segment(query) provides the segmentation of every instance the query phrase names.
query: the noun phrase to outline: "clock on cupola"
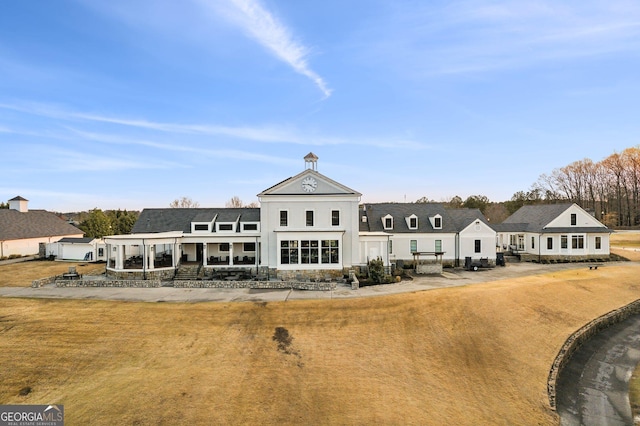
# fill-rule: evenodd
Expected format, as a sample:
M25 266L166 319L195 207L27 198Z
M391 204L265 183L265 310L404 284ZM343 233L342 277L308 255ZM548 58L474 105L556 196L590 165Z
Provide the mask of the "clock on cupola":
M317 180L313 176L309 176L301 181L302 190L308 193L312 193L312 192L316 191L318 184ZM318 157L311 152L304 157L305 163L305 169L309 169L312 170L317 171L317 163Z

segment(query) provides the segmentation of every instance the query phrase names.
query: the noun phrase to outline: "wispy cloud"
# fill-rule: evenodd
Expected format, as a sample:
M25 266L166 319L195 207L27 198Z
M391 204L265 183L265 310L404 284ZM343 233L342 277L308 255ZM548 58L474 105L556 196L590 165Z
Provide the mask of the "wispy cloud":
M289 65L298 73L312 80L327 98L331 95L332 91L322 77L312 70L308 64L309 48L295 39L291 30L261 4L259 0L228 0L234 9L227 16L248 35L270 51L277 57Z
M66 110L58 106L36 103L0 103L0 109L7 109L29 114L69 121L80 121L104 123L171 134L183 134L213 136L222 136L242 140L267 143L292 144L310 146L335 146L342 145L367 146L381 148L390 148L425 149L430 147L420 142L414 141L408 138L392 137L385 138L320 136L295 129L281 126L239 127L205 124L185 124L161 122L142 119L126 118ZM273 162L273 157L267 162ZM248 159L245 154L244 159Z
M396 34L377 43L378 52L387 62L398 65L404 71L420 75L472 73L519 68L560 61L567 61L623 52L637 52L640 47L640 6L635 2L618 1L606 2L588 0L580 1L546 1L498 0L490 2L474 0L449 2L440 9L431 5L413 9L410 13L405 9L401 9L390 19L392 28L388 28L385 34Z

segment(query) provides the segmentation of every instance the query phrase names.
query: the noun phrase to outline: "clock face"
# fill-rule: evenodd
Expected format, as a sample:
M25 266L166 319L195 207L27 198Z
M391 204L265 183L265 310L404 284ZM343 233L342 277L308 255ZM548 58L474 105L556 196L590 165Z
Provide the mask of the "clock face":
M316 190L317 186L317 182L314 178L310 177L306 177L302 182L302 189L307 192L312 192Z

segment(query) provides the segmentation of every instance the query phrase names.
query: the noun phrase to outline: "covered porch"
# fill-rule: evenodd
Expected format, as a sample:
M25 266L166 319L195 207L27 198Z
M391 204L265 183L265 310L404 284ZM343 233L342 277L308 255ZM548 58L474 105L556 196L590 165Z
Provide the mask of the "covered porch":
M216 268L214 269L240 267L257 268L260 263L259 255L260 245L259 239L255 237L236 237L231 240L228 236L222 237L215 237L205 238L184 238L181 250L181 261L186 262L199 264L206 268Z
M167 233L123 235L109 236L104 238L107 251L107 261L106 270L107 276L119 278L142 279L171 277L179 263L179 258L175 254L180 252L182 232L169 232Z

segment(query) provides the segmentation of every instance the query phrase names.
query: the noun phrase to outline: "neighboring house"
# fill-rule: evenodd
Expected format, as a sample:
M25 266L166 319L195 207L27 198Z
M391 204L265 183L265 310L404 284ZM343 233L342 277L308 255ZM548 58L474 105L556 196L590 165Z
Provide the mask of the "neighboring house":
M83 238L65 237L56 242L47 244L46 247L46 257L54 257L58 260L88 261L89 262L106 261L106 245L102 239L90 238Z
M496 233L478 209L449 209L438 203L387 203L383 204L363 204L360 210L360 264L366 264L369 260L381 257L385 263L410 262L416 260L418 254L423 261L431 259L441 261L443 265L458 266L462 264L467 256L475 260L486 258L490 264L495 264L496 255L495 246Z
M55 242L66 237L74 237L78 238L83 236L83 231L67 223L54 214L43 210L28 210L28 200L19 196L9 200L9 209L0 209L0 258L5 258L13 255L18 256L35 255L40 254L40 245Z
M610 255L609 235L612 231L576 204L525 205L500 224L494 225L498 235L497 245L499 250L515 252L521 256L521 260L534 261L607 260Z
M478 210L446 210L439 204L368 204L359 212L360 193L319 173L317 169L317 156L310 154L305 157L305 170L259 193L260 208L179 208L143 209L130 235L105 236L107 247L107 275L120 278L171 278L180 264L191 263L201 265L208 273L212 270L252 269L253 273L286 278L299 277L320 278L343 275L355 267L367 264L368 260L381 256L387 266L399 259L413 261L414 252L440 252L447 263L454 264L468 256L475 259L486 258L495 263L495 233ZM387 217L391 217L391 227L386 227ZM363 226L363 216L369 225Z

